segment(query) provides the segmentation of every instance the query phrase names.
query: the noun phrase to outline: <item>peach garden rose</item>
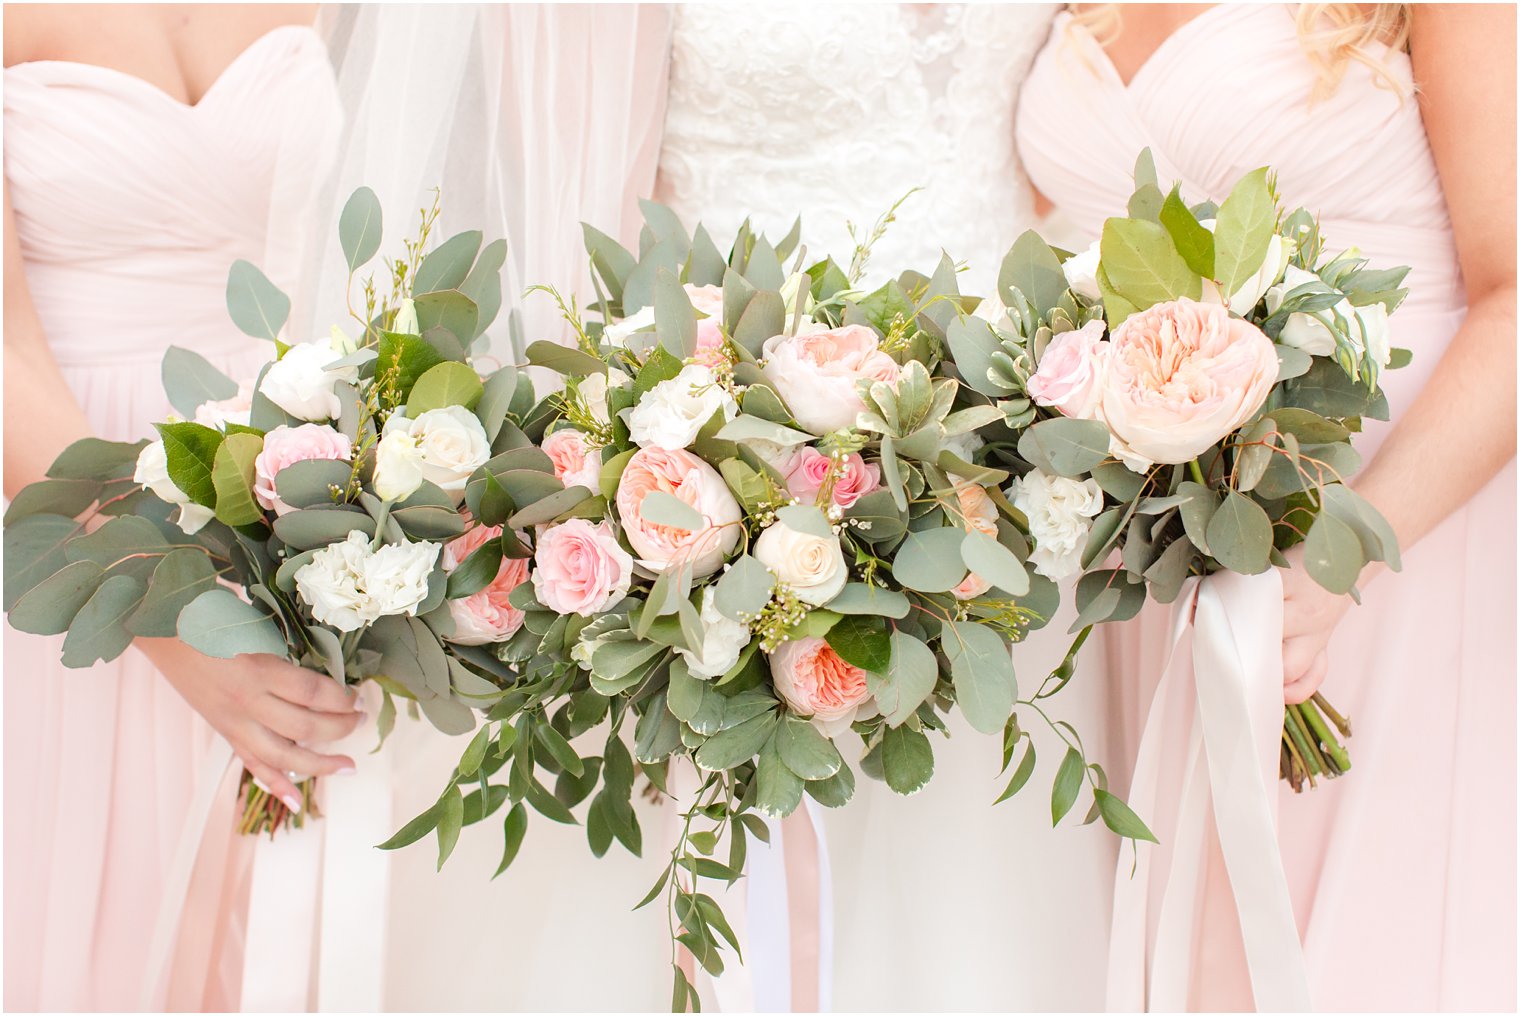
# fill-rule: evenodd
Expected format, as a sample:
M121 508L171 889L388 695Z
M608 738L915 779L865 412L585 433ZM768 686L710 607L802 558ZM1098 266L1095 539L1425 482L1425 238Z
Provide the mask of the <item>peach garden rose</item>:
M953 480L961 484L956 491L959 509L963 517L963 525L967 532L979 532L996 538L998 510L983 487L977 484L965 482L952 476ZM957 599L971 599L985 594L991 587L991 582L973 572L969 572L952 592Z
M1111 335L1101 411L1115 438L1115 452L1133 468L1190 461L1247 421L1259 410L1276 380L1279 365L1272 341L1257 326L1231 315L1227 307L1184 299L1157 304L1126 319Z
M594 494L600 494L600 475L602 463L599 455L587 445L584 434L572 428L562 428L549 435L542 443L541 448L550 459L553 465L555 476L567 487L579 485L587 488Z
M659 572L676 560L687 562L696 578L715 572L734 548L740 536L741 509L718 472L701 458L687 451L649 447L638 450L626 463L615 499L618 516L628 540L644 566ZM703 516L706 525L695 532L645 520L640 510L644 499L653 491L661 491L685 502Z
M455 628L448 641L464 645L482 645L501 641L515 633L523 624L524 614L510 605L508 597L522 583L528 580L529 568L528 559L504 557L493 580L484 588L466 597L447 600ZM502 531L500 526L477 526L444 545L442 556L442 565L446 573L453 572L472 553L490 540L498 538Z
M846 662L823 638L810 636L781 643L768 657L775 688L790 708L799 714L810 718L821 731L831 737L844 733L859 713L871 700L864 671Z

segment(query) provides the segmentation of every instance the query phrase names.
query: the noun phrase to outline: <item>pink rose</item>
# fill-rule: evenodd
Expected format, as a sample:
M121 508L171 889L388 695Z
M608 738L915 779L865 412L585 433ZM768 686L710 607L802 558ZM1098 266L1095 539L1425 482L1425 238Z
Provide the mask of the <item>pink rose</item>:
M542 449L552 462L556 477L567 487L579 485L587 488L594 494L600 494L600 475L602 463L600 456L587 446L584 434L577 430L566 428L554 432L544 439Z
M1026 390L1036 404L1057 409L1065 416L1083 419L1093 419L1101 402L1104 366L1110 346L1103 341L1104 323L1095 319L1077 330L1064 332L1054 338L1047 347L1036 371L1028 380Z
M863 496L880 488L880 469L878 465L866 463L859 453L850 453L843 460L836 472L831 493L831 503L843 509L849 509ZM832 459L809 446L802 449L792 461L785 475L789 492L805 504L814 504L831 469Z
M482 645L501 641L515 633L523 624L524 614L510 605L508 597L519 585L528 579L528 559L504 557L493 580L485 587L470 596L448 600L450 612L455 624L455 630L448 640L461 645ZM445 572L452 572L472 553L487 542L499 538L502 531L500 526L477 526L443 546L442 561Z
M878 381L896 385L900 366L880 348L880 341L874 330L864 325L849 325L838 328L772 337L764 342L765 377L776 389L800 426L820 435L852 427L864 406L856 385L857 380Z
M224 429L228 423L244 426L249 425L251 411L252 383L246 382L239 386L237 393L232 397L224 400L203 402L195 409L194 422L216 429Z
M724 353L723 318L723 297L721 287L714 285L696 286L688 284L684 287L687 297L698 314L696 337L696 351L692 360L714 369L729 363Z
M254 462L255 477L254 494L261 506L280 515L295 510L279 498L275 483L276 478L282 470L297 462L311 460L351 460L352 449L350 439L326 424L307 423L294 427L282 425L268 432L264 438L262 450Z
M575 518L549 528L540 535L534 559L532 578L537 600L556 613L591 616L608 608L627 594L633 575L633 558L620 546L610 523L604 521L596 525L585 519Z
M963 525L967 532L979 532L996 538L998 512L983 486L971 483L963 483L956 491L959 508L963 518ZM991 587L991 583L974 572L969 573L952 592L957 599L970 599L984 595Z
M685 561L692 569L695 578L714 573L735 546L740 536L740 508L720 475L702 459L687 451L646 447L633 454L624 468L615 499L618 515L628 539L643 565L657 572L676 561ZM646 521L641 512L644 499L655 490L670 494L694 508L705 519L703 527L694 531Z
M1274 345L1259 328L1243 319L1232 317L1227 307L1184 299L1155 305L1128 318L1111 335L1101 411L1115 438L1115 452L1133 466L1147 467L1152 463L1179 463L1191 460L1250 419L1261 406L1277 380L1278 366Z
M823 638L810 636L783 643L768 655L775 689L792 710L809 718L827 736L836 736L844 732L870 697L864 671L844 661Z

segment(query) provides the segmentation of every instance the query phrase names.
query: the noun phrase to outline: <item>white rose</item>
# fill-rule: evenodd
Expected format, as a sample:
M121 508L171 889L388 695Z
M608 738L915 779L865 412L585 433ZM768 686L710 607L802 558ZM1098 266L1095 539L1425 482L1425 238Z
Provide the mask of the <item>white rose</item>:
M259 386L259 391L291 416L311 422L321 422L337 418L342 406L333 388L337 382L353 382L357 380L357 367L330 368L332 364L345 355L334 347L330 339L292 345L281 358L269 366Z
M605 374L597 373L589 375L578 382L577 389L588 410L596 420L609 425L611 421L607 398L609 387L620 387L630 381L628 375L615 368L610 368Z
M1391 357L1391 341L1388 312L1384 304L1376 303L1355 309L1355 320L1360 331L1361 346L1379 367L1387 367Z
M682 647L675 650L687 660L691 675L699 678L710 679L722 676L735 666L742 651L751 640L748 626L727 617L718 610L712 587L704 589L700 617L703 633L703 641L697 652Z
M1089 479L1081 481L1050 474L1034 469L1022 477L1015 479L1008 493L1014 505L1026 516L1034 547L1028 559L1036 571L1054 580L1061 580L1081 571L1081 560L1092 526L1092 519L1102 510L1103 494L1095 480Z
M396 412L387 421L376 454L375 484L377 495L386 500L409 496L425 479L453 497L456 503L461 501L469 476L490 459L489 442L479 419L462 406L455 405L427 411L412 420Z
M710 368L700 364L692 364L683 368L677 376L654 386L638 403L620 414L628 425L631 440L641 447L656 447L669 451L686 449L696 438L701 429L715 413L721 410L726 421L732 419L738 414L738 406L730 393L718 383Z
M188 535L196 533L214 517L214 511L204 506L193 503L168 475L166 450L162 440L157 440L144 447L137 460L133 480L147 489L162 501L180 508L176 523Z
M620 321L606 325L603 332L603 339L614 348L630 348L629 343L635 333L652 330L655 325L654 310L652 306L647 306Z
M1262 264L1251 278L1244 281L1229 298L1227 302L1230 311L1237 316L1246 316L1270 289L1282 279L1296 244L1274 233L1269 239L1267 252ZM1201 225L1212 233L1215 229L1216 219L1201 220ZM1206 279L1205 289L1217 297L1218 289Z
M343 541L326 546L295 572L294 579L299 596L311 607L314 619L345 632L355 631L388 614L413 614L427 595L428 580L441 548L437 543L403 543L372 550L370 538L356 529Z
M193 416L194 423L224 431L228 423L244 426L250 426L252 388L251 384L246 383L239 386L237 393L229 399L204 402L197 407Z
M1290 314L1279 336L1279 342L1315 356L1333 356L1337 347L1336 330L1330 326L1338 319L1349 343L1358 356L1370 351L1373 359L1380 367L1386 366L1392 353L1388 314L1385 306L1379 303L1359 308L1353 306L1348 299L1342 299L1327 312ZM1280 307L1288 292L1307 282L1320 281L1314 274L1290 266L1282 285L1268 294L1268 311L1273 312Z
M823 538L791 528L784 522L778 521L763 532L755 543L753 555L772 572L780 582L790 587L799 599L814 606L824 606L837 595L846 583L848 576L845 561L837 539L833 535Z
M1099 300L1101 296L1096 276L1100 261L1100 242L1095 241L1084 251L1074 255L1061 264L1069 287L1072 291L1091 301Z
M365 587L371 598L378 616L401 614L415 615L417 609L427 597L429 578L439 558L441 544L429 542L386 544L370 554L364 568Z

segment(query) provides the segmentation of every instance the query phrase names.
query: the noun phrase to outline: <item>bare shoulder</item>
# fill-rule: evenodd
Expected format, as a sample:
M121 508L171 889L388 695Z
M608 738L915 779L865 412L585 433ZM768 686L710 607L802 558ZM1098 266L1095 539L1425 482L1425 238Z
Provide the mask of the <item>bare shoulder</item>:
M123 53L138 53L150 56L164 45L160 18L142 4L5 4L4 66L39 60L70 60L110 65L120 60Z

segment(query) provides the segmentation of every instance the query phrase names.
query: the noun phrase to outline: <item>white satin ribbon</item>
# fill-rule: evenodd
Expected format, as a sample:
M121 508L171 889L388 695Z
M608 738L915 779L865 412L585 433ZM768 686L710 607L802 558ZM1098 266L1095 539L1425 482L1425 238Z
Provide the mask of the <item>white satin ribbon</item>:
M1282 717L1282 583L1275 569L1256 577L1223 573L1190 582L1173 607L1172 650L1153 699L1140 744L1129 802L1157 834L1161 846L1141 850L1134 874L1122 856L1117 873L1108 978L1108 1008L1113 1011L1186 1010L1192 976L1198 906L1210 815L1214 823L1240 922L1255 1004L1262 1011L1307 1011L1311 1005L1306 966L1277 841L1278 772Z
M345 753L359 761L358 773L321 780L323 817L300 828L256 839L244 945L240 1011L350 1011L379 1011L382 1007L384 947L387 929L389 854L373 848L393 833L392 762L389 753L367 755L375 732L366 726L325 751ZM196 792L174 855L152 934L141 1006L146 1011L163 1010L191 882L227 770L238 763L226 742L217 736L199 769Z
M770 832L769 844L752 837L748 839L744 878L730 888L708 881L707 890L721 906L739 941L743 962L730 957L719 977L698 974L718 1012L791 1012L793 922L788 904L789 870L781 819L761 815ZM832 883L821 809L812 799L804 797L803 806L811 823L816 843L818 871L818 1012L831 1011L833 942ZM668 778L672 797L666 849L673 849L680 830L680 817L700 782L690 763L682 758L671 765Z

